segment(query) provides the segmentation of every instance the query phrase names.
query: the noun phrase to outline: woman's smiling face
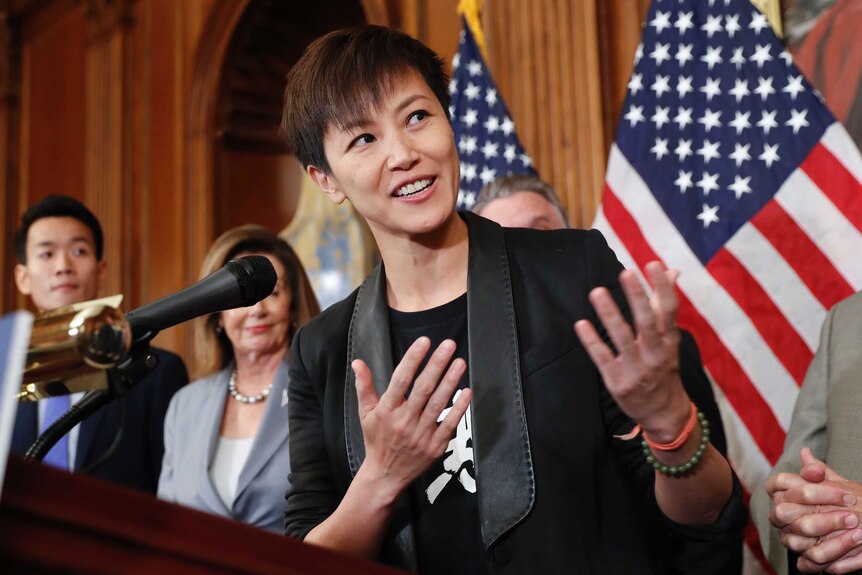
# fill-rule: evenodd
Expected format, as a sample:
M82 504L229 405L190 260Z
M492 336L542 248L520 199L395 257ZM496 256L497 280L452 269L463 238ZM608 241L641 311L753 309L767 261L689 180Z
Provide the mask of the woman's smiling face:
M221 312L221 323L236 355L255 355L279 353L290 345L288 336L291 319L292 295L289 285L290 281L280 260L271 254L254 254L243 252L234 257L241 257L247 255L264 255L270 260L277 274L277 281L272 294L252 306L231 309Z
M459 182L459 163L452 129L445 111L431 89L418 73L411 71L394 81L392 90L376 109L369 110L366 116L344 126L329 126L324 141L324 150L331 169L329 173L310 165L309 174L337 204L347 198L369 224L379 245L389 238L421 236L437 229L450 218L457 217L454 210Z

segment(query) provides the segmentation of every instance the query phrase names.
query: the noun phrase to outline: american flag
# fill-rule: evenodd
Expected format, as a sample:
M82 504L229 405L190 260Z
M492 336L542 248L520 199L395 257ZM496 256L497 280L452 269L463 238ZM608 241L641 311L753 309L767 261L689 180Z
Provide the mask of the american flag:
M819 330L829 307L862 287L862 157L843 127L836 122L773 33L765 17L745 0L654 0L647 17L617 135L609 157L603 200L594 225L603 231L626 268L639 269L655 258L682 272L678 282L681 299L679 324L694 333L714 384L728 434L731 461L748 493L764 480L781 452L798 390L818 344ZM753 551L756 537L752 528L748 540Z
M462 29L458 50L452 62L452 78L450 83L451 103L449 110L460 158L460 185L457 202L457 209L471 209L482 186L500 177L515 173L535 174L531 159L524 151L515 132L515 126L499 93L466 21L462 17Z

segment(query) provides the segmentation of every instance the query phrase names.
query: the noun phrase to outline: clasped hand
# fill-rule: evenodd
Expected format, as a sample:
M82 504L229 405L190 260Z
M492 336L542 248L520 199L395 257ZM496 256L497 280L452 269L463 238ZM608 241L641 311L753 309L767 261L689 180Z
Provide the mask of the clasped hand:
M620 273L620 281L633 316L636 333L623 316L606 287L592 289L589 298L617 351L616 355L599 335L594 325L589 320L580 320L575 325L576 332L599 371L607 388L621 409L647 432L652 439L661 443L672 441L682 430L690 413L688 397L682 385L679 373L679 349L680 335L675 322L678 306L674 285L678 272L666 269L658 262L650 262L645 269L647 278L654 290L653 298L648 297L635 272L627 270Z
M365 442L366 458L363 467L367 473L390 489L393 497L398 495L436 460L441 457L459 422L467 410L471 396L470 389L464 389L458 396L452 408L438 426L437 419L447 406L466 369L466 362L459 357L449 363L456 349L454 341L444 340L431 355L424 369L416 377L416 373L432 344L427 337L420 337L411 345L394 371L387 390L378 397L373 384L372 374L365 362L358 359L351 364L355 374L359 414Z
M799 474L780 473L773 476L766 482L766 490L774 504L769 516L771 524L781 530L780 540L784 546L800 554L797 566L800 571L813 573L824 571L831 573L845 573L862 568L862 531L859 527L862 514L862 484L847 480L814 456L806 447L800 454L803 467Z

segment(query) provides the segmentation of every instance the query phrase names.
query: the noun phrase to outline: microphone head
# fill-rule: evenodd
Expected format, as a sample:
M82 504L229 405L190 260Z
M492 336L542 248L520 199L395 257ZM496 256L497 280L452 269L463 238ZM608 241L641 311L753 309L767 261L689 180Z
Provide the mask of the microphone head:
M266 256L252 255L230 260L224 267L236 277L240 290L242 302L241 307L251 306L272 294L277 280L277 274L270 260Z

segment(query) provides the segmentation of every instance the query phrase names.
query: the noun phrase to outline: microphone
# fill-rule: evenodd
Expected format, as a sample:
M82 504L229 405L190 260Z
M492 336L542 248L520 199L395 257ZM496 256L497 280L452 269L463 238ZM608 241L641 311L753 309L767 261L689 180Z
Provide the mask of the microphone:
M101 378L80 401L73 406L39 437L27 451L25 458L41 460L54 444L79 422L126 392L155 367L156 357L149 353L149 342L159 331L200 316L234 308L253 305L271 294L277 280L276 272L269 259L263 256L247 256L230 261L217 271L189 287L132 311L125 315L95 322L96 329L86 329L78 318L72 324L60 322L60 331L67 330L70 337L80 332L88 334L95 333L84 341L90 343L87 356L83 355L83 345L78 344L73 359L86 361L90 370L97 369ZM53 380L43 385L39 394L34 386L28 388L29 394L19 394L19 399L35 400L47 396L73 392L68 385L69 381ZM55 357L56 338L51 341L49 357ZM62 337L63 347L70 347ZM108 331L112 323L117 327ZM56 329L51 329L52 336Z
M127 313L126 318L132 330L132 340L135 345L149 341L162 330L200 316L234 308L251 306L265 298L273 292L277 278L275 270L268 258L264 256L245 256L228 262L220 269L189 287Z

